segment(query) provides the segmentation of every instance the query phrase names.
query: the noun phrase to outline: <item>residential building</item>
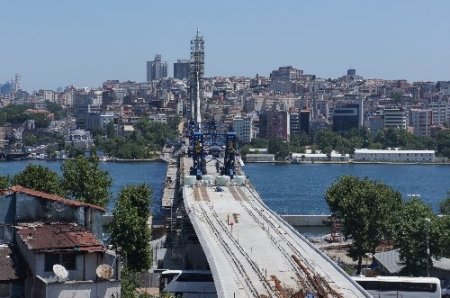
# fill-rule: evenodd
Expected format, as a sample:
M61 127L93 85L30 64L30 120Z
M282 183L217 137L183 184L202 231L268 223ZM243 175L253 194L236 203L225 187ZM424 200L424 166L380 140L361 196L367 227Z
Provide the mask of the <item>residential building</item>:
M103 223L102 216L106 211L101 207L26 188L19 186L14 186L0 193L0 242L8 243L8 247L0 246L0 264L5 265L1 267L0 282L6 275L10 277L9 286L0 286L2 297L35 297L39 298L74 297L78 298L88 297L94 293L96 297L120 297L119 267L120 263L114 252L108 250L101 240L103 229ZM104 274L99 273L100 269L107 269ZM58 265L59 271L55 269L54 265ZM25 276L22 272L27 272Z
M293 112L291 113L290 114L290 135L299 135L300 133L300 113L298 112Z
M374 135L378 133L378 131L382 130L384 127L384 119L383 115L373 115L368 117L370 118L368 119L369 123L369 129L371 134Z
M432 114L432 109L412 109L410 110L411 120L411 125L413 128L413 132L415 136L431 136L432 117L433 113Z
M162 60L161 55L157 54L154 60L152 61L147 61L147 81L150 82L154 80L159 80L167 77L167 62L163 61Z
M396 128L405 129L406 131L407 125L407 119L405 110L401 108L385 108L383 112L384 116L384 128Z
M272 110L263 112L260 116L260 136L266 138L276 138L280 139L284 141L289 141L290 135L290 114L286 111L281 111Z
M290 66L283 66L278 69L271 72L270 77L271 80L270 87L275 93L291 93L291 82L299 79L303 74L303 70L297 69Z
M233 127L237 137L240 141L247 143L250 143L252 140L253 121L253 117L249 116L238 116L233 118Z
M190 65L191 61L188 59L178 59L177 62L174 63L174 78L180 79L181 80L185 80L189 79L190 71Z
M444 100L439 100L441 101L433 101L429 104L428 108L432 109L432 117L433 125L444 125L448 123L449 117L450 108L448 102Z

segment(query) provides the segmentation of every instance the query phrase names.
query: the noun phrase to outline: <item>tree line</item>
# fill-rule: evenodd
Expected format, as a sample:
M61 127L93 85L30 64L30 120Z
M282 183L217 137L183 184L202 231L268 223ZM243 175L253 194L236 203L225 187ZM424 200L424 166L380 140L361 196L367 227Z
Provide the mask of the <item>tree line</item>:
M105 130L94 131L94 141L97 148L103 151L109 156L124 159L144 159L154 157L155 152L160 151L166 142L174 140L178 137L177 127L180 120L179 117L173 117L168 119L168 123L160 123L149 120L145 118L141 118L134 126L134 131L124 135L118 135L115 130L113 123L108 124Z
M345 237L351 237L352 241L346 254L358 263L357 268L357 274L361 273L362 259L369 254L374 254L383 242L393 242L393 248L398 248L401 262L404 267L401 273L406 275L425 276L428 264L432 266L432 258L450 257L450 197L441 202L441 212L445 216L439 217L432 211L431 207L426 204L417 196L405 201L399 192L381 182L350 176L343 176L327 189L325 198L333 217L342 221L342 232Z

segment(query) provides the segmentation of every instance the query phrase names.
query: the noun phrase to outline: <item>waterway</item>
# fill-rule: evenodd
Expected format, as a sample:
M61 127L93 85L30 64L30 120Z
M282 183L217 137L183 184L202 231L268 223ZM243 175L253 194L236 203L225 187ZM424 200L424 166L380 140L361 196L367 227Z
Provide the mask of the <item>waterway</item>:
M382 181L402 193L405 199L412 195L418 195L437 212L441 201L450 189L450 166L442 165L412 165L370 164L290 164L286 165L272 164L247 164L243 169L268 206L279 214L325 214L329 213L324 197L327 188L342 175L353 175ZM119 163L107 162L109 163L101 163L101 168L109 172L114 183L111 190L112 198L107 207L108 211L113 210L117 194L124 185L145 183L153 189L152 210L154 215L160 215L161 198L165 173L167 165L162 162ZM17 162L0 162L0 175L13 175L25 168L28 163L40 164L60 173L61 162L49 161L17 161Z

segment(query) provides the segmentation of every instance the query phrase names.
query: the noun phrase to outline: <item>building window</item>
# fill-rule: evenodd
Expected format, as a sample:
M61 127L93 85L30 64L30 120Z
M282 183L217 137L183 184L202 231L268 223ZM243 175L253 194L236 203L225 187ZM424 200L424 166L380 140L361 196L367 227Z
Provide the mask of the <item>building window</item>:
M76 270L76 255L74 254L70 254L62 254L61 257L61 265L62 265L68 270Z
M59 264L60 255L58 254L45 254L45 271L48 272L52 271L53 269L53 265L58 264Z
M53 270L53 265L58 264L62 265L63 266L68 270L76 270L76 255L72 253L59 254L55 254L47 253L49 254L45 254L45 264L44 264L46 273L47 272L49 272Z

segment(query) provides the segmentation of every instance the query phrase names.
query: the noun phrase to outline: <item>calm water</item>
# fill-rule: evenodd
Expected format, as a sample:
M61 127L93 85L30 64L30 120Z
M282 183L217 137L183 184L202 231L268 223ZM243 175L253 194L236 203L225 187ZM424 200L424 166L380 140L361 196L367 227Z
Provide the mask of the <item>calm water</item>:
M304 164L300 165L246 164L244 170L256 188L263 197L267 205L277 212L283 214L320 214L329 212L324 197L327 188L342 175L352 175L382 181L400 192L407 199L409 194L419 194L423 200L432 206L436 212L439 208L439 202L445 197L450 188L450 166L442 165L425 165L355 164Z
M440 203L450 189L450 166L436 165L366 165L344 164L313 164L291 165L257 164L247 164L244 169L254 185L270 208L281 214L320 214L329 212L326 204L323 198L327 188L341 175L352 175L380 180L400 191L405 198L409 194L418 194L437 211ZM109 172L113 180L112 194L113 198L107 207L110 212L113 208L116 196L120 188L128 184L145 183L153 188L153 211L156 216L160 214L161 197L166 169L166 164L161 162L147 162L145 163L102 163L101 168ZM0 162L0 175L13 175L24 169L28 163L40 164L60 173L61 162L35 161L21 161L17 162Z

